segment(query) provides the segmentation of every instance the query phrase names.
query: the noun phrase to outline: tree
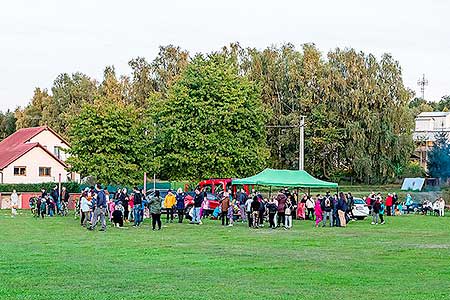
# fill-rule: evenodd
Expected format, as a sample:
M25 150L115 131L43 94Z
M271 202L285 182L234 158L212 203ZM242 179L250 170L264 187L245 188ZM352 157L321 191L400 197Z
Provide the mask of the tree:
M262 104L260 90L245 77L238 75L238 70L229 59L218 54L212 54L205 57L201 55L196 56L179 78L169 89L167 98L155 102L152 110L157 112L153 117L157 127L155 144L156 150L156 159L160 166L160 174L162 178L181 179L196 179L212 177L237 177L250 175L261 170L265 167L268 154L266 143L265 121L267 114Z
M70 156L68 160L72 170L86 176L93 176L102 183L111 184L135 184L141 182L144 170L149 170L152 156L150 152L149 142L145 138L145 121L142 112L133 105L127 105L104 98L100 98L92 104L83 104L79 114L71 119L68 135L71 143Z
M1 112L0 113L0 141L15 132L16 128L16 119L14 113L9 110L8 109L5 113Z
M17 128L23 128L40 126L45 124L45 120L43 118L43 113L48 107L52 101L52 97L48 93L46 89L41 90L39 87L34 90L33 98L31 99L31 103L26 106L24 110L17 109L15 113L15 117L17 118Z
M432 148L428 153L427 162L428 173L429 173L431 177L438 178L446 179L450 178L450 152L449 137L447 132L442 131L435 134L435 141Z

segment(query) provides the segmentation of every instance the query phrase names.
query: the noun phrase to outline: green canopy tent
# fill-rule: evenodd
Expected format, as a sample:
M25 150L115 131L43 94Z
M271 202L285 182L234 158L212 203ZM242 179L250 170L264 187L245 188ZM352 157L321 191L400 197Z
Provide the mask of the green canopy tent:
M307 172L303 170L284 170L266 169L261 172L253 176L245 178L232 180L232 185L253 185L276 186L282 187L311 188L339 188L337 183L323 181L315 178Z

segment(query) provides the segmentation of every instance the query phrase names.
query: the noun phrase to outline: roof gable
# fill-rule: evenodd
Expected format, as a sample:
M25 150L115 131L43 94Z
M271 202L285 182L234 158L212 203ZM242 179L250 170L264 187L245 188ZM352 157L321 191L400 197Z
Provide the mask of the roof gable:
M27 128L20 129L0 142L0 171L25 154L35 147L40 147L49 155L60 163L65 167L68 167L63 161L59 159L51 153L44 147L38 143L31 143L29 142L33 137L46 130L50 130L54 134L57 136L67 144L63 139L52 130L46 126L37 127Z

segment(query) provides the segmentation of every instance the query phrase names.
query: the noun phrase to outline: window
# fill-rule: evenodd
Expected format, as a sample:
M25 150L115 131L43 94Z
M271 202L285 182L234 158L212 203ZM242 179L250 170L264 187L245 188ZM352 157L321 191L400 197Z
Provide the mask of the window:
M47 177L51 176L51 168L49 167L39 167L39 176L42 177Z
M14 167L14 176L26 176L26 167L18 166L20 167Z
M56 146L54 146L54 155L59 159L61 159L61 154L60 147Z

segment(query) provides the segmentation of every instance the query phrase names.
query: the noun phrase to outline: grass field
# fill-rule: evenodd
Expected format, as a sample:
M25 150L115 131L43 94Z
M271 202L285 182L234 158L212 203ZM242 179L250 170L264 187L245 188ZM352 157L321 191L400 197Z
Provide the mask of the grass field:
M142 228L109 229L105 232L89 232L83 228L72 217L35 219L26 211L13 220L7 211L0 211L0 299L233 299L450 299L450 217L443 218L413 215L389 218L386 225L371 226L369 221L352 222L347 228L313 228L311 222L295 222L291 231L262 229L252 230L241 224L232 228L219 226L218 221L206 221L204 225L170 224L157 233L148 229L149 220L145 221Z

